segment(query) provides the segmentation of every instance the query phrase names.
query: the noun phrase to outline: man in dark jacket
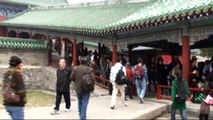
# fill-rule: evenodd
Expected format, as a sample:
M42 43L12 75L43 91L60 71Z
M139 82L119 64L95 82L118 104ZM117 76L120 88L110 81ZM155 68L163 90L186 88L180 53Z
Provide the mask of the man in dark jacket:
M92 68L88 67L88 66L90 62L90 60L88 56L86 57L80 56L79 58L80 64L81 65L77 66L74 68L72 73L70 77L71 77L71 81L72 79L75 83L75 90L77 94L78 102L78 107L79 115L81 120L85 120L86 119L86 115L87 107L89 100L90 96L90 92L89 91L87 92L83 91L82 84L83 80L83 76L87 73L90 73L91 78L92 78L94 84L95 78L95 76L93 70L92 72Z
M26 103L26 90L23 79L22 68L23 66L22 61L19 57L15 56L12 56L10 59L9 63L10 65L9 69L6 73L5 71L3 82L3 91L6 91L7 88L11 88L14 90L12 94L12 95L17 96L17 98L20 100L15 101L7 99L6 94L6 92L3 101L3 103L5 106L6 111L8 112L12 119L24 119L24 107ZM4 92L3 93L4 95Z
M59 64L59 68L57 70L57 74L56 72L57 76L56 89L56 98L55 107L53 112L50 113L53 114L58 114L60 113L59 109L61 101L62 94L64 96L65 104L66 104L66 108L65 112L68 112L70 109L71 104L70 101L70 83L71 81L69 77L71 73L71 69L66 68L66 61L64 59L60 59Z

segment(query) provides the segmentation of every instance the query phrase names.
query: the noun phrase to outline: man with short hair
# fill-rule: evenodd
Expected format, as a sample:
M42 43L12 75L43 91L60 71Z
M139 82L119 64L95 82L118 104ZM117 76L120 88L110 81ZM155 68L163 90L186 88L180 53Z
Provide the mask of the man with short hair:
M124 73L126 77L126 69L122 64L122 60L121 56L118 56L116 60L115 66L114 64L111 68L110 75L110 82L112 83L113 87L112 95L111 100L111 109L114 109L117 97L118 91L120 91L122 100L123 106L127 106L126 102L125 101L125 96L124 87L124 83L123 85L119 85L115 82L117 74L120 69L122 69L122 70Z
M77 94L78 102L78 107L79 115L81 120L85 120L86 119L86 115L87 107L89 102L90 94L91 91L84 91L82 87L83 79L84 75L88 73L93 81L94 84L95 82L95 76L93 71L91 67L89 67L90 61L90 60L89 56L79 56L80 65L75 67L74 68L72 73L70 77L73 82L74 80L75 86L75 90Z
M56 72L57 76L56 89L56 98L55 107L53 112L51 112L52 115L57 114L61 113L60 112L59 109L61 101L62 94L64 96L65 104L66 104L65 108L66 106L65 112L71 111L70 110L71 103L70 100L70 85L71 79L69 77L71 73L71 69L67 68L66 65L66 60L64 59L60 59L59 62L59 68L57 70L57 74Z

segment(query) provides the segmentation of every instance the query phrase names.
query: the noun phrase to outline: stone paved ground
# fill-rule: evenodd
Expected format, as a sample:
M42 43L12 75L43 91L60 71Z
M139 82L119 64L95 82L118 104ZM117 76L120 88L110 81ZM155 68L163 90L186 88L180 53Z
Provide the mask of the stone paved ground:
M149 102L145 98L145 103L143 104L139 104L139 101L136 99L130 100L126 103L128 103L128 107L126 107L122 106L121 101L118 101L116 105L114 110L110 110L110 101L111 97L109 96L104 96L100 97L91 97L88 108L88 118L91 119L103 119L101 118L110 119L131 119L140 117L145 118L149 118L153 116L157 116L158 112L156 113L152 111L159 110L163 110L162 109L166 110L166 106L163 104L153 102ZM26 114L26 119L79 119L78 115L77 102L78 101L72 101L72 105L71 110L70 112L65 112L64 106L66 105L62 104L61 105L61 114L57 115L51 115L50 113L53 109L54 106L38 107L33 108L29 109L26 108L25 112ZM1 119L9 119L9 117L5 111L6 110L0 110L0 113ZM148 115L152 112L153 114L152 116Z
M87 119L153 119L157 120L164 119L170 119L170 114L165 112L168 110L168 105L172 103L171 102L167 100L157 100L153 97L149 98L145 98L145 103L143 104L139 104L139 101L136 96L135 96L133 100L128 99L127 104L128 102L128 107L126 107L122 106L120 99L118 96L118 100L114 110L110 110L110 104L111 96L107 95L107 91L98 87L96 87L96 91L91 96L90 102L89 103L87 115L88 115ZM72 96L72 104L71 111L66 113L64 108L65 104L61 104L61 113L58 115L51 115L50 113L53 109L54 106L37 107L33 108L27 108L25 109L26 115L25 119L79 119L77 105L77 99L73 93ZM194 114L199 111L199 104L194 104L190 102L187 102L187 106L188 106L192 114L188 115L189 119L195 119L199 118ZM4 109L0 110L0 119L9 119L9 117L7 113L6 113ZM180 118L178 114L176 118ZM48 92L48 93L53 94L55 93ZM213 112L212 108L211 109Z
M136 97L132 100L128 99L130 100L127 101L128 107L126 107L122 106L121 101L119 96L118 100L114 110L110 110L110 104L111 96L107 95L107 91L98 87L97 86L95 93L92 94L89 104L87 114L89 119L125 119L140 119L138 118L150 119L155 117L162 113L162 111L166 111L166 106L168 105L164 104L158 103L154 101L149 101L149 98L146 98L144 104L139 104L139 100ZM51 115L50 113L53 109L54 106L37 107L33 108L26 108L25 111L26 115L25 119L79 119L77 105L77 100L74 94L72 96L72 104L71 111L66 113L64 108L65 104L61 104L61 113L58 115ZM9 119L9 117L7 113L6 113L4 109L3 108L0 112L1 119Z

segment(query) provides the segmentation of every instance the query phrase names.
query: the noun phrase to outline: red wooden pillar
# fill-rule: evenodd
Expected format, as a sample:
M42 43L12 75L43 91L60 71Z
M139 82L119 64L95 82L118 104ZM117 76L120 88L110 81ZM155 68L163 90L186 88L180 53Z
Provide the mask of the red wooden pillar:
M75 38L73 41L73 55L72 53L73 57L73 61L72 65L75 66L77 66L78 59L77 52L77 42Z
M113 49L112 54L113 54L112 56L112 60L113 66L116 62L117 56L117 45L113 45L112 48Z
M113 38L112 41L112 64L114 65L116 63L117 55L117 40L114 36Z
M182 70L183 74L183 79L187 81L187 83L189 79L189 75L190 63L190 43L189 45L190 40L189 36L182 36L182 60L183 64L182 62L183 66L183 72Z

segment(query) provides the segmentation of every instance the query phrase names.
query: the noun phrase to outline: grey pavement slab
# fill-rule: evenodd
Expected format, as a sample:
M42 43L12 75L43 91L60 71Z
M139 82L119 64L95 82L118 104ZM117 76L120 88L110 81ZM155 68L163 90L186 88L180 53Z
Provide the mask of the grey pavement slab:
M115 109L111 110L110 108L110 104L111 96L103 96L99 97L91 97L88 107L87 116L88 119L143 119L151 119L157 116L166 110L167 105L155 102L149 102L147 98L143 104L140 104L138 99L137 99L129 100L127 102L128 106L126 107L122 106L121 101L119 96L118 99ZM25 111L25 119L79 119L77 105L77 99L76 101L72 101L71 111L69 112L65 112L65 104L61 104L60 109L61 107L61 113L57 115L51 115L50 113L53 109L54 106L39 107L33 108L26 108ZM0 112L1 119L9 119L9 117L7 113L2 109Z

